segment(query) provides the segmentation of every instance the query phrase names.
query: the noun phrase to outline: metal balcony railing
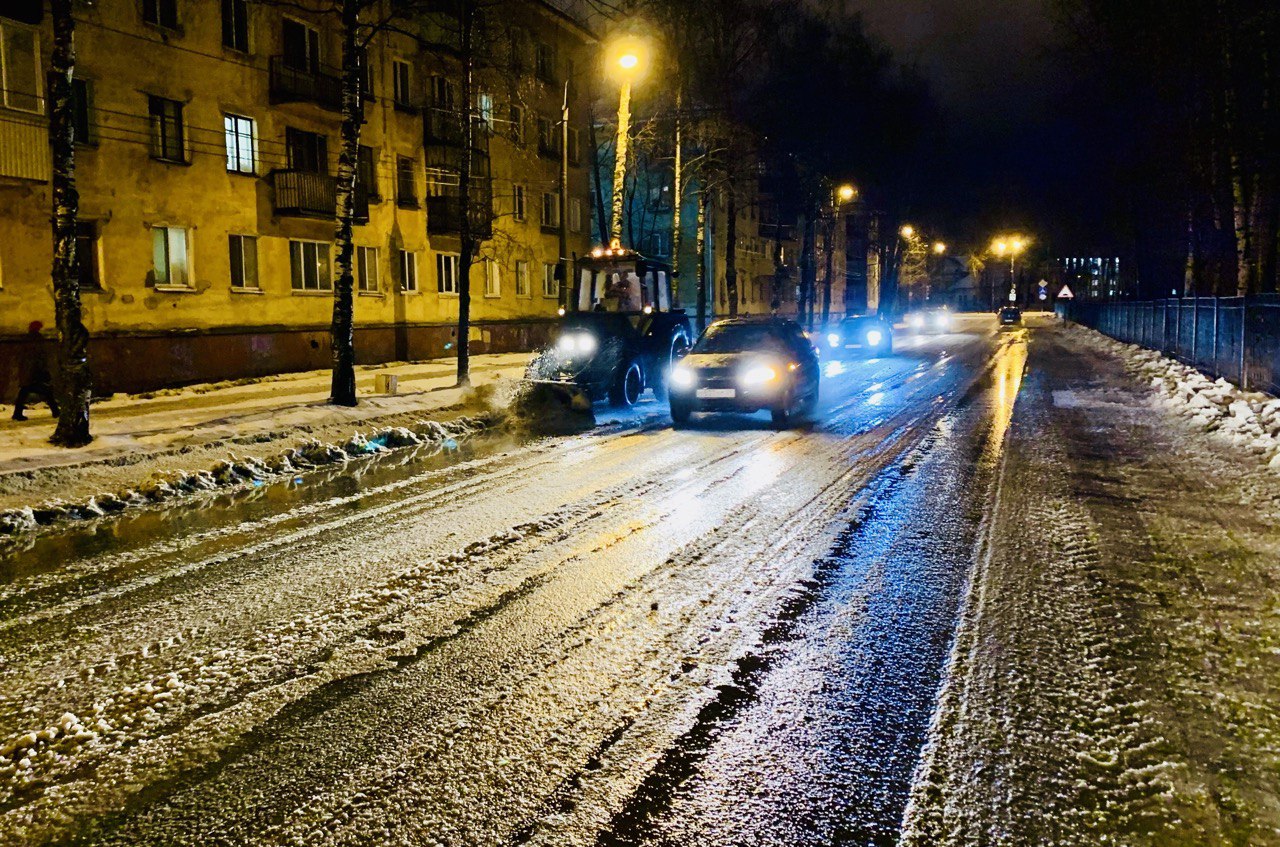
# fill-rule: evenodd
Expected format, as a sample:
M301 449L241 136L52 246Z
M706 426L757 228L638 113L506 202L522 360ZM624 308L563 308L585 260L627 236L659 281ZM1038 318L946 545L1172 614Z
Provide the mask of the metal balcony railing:
M277 215L334 218L336 214L336 180L328 175L296 170L277 170L270 173L274 194L274 208ZM367 187L357 182L354 201L355 207L354 216L357 223L367 222L369 217L369 203Z
M427 229L429 234L459 235L461 231L462 215L462 197L457 195L427 197ZM472 191L472 202L470 211L471 233L475 238L486 239L492 237L493 219L493 206L491 190L486 187Z
M314 72L290 66L283 56L272 56L269 61L269 85L272 102L313 102L330 111L342 111L342 82L339 75L322 70Z

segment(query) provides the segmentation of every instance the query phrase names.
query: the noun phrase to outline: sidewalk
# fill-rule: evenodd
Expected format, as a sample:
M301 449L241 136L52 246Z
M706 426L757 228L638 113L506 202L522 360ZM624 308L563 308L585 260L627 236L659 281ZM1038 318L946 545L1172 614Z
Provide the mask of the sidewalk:
M904 847L990 843L1065 845L1280 845L1280 568L1280 476L1268 466L1268 454L1226 427L1207 431L1204 423L1169 402L1164 383L1133 375L1132 361L1077 331L1043 330L1031 333L1028 369L1017 400L988 524L941 700L906 817Z
M324 442L345 440L361 429L404 425L426 419L442 420L483 409L485 398L522 378L529 353L473 355L471 368L472 382L479 392L455 388L455 359L357 367L358 407L347 408L327 406L330 376L327 370L282 375L241 383L204 384L137 395L118 395L92 405L92 430L96 440L84 448L69 450L48 445L54 422L43 404L28 412L28 422L11 421L12 407L0 405L0 511L54 499L75 500L135 486L160 471L205 469L229 456L264 458L313 439ZM400 386L396 396L374 395L374 381L377 374L396 374Z

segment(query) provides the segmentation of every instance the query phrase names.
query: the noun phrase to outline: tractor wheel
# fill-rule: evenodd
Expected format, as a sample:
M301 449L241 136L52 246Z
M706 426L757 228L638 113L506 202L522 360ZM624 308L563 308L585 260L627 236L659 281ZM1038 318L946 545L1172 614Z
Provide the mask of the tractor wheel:
M628 408L637 403L644 388L643 376L638 363L632 361L625 365L610 392L610 404L619 408Z

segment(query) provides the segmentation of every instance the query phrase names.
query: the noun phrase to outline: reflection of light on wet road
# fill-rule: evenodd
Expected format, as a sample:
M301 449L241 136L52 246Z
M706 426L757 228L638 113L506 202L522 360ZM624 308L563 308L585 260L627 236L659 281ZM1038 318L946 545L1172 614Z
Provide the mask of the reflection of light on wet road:
M886 393L882 391L877 391L870 396L866 401L868 405L877 406L883 402L886 396Z
M823 369L823 375L827 378L833 378L842 375L846 372L843 362L836 360L827 363Z
M871 393L880 392L884 386L884 382L877 382L867 387L864 391L866 393Z

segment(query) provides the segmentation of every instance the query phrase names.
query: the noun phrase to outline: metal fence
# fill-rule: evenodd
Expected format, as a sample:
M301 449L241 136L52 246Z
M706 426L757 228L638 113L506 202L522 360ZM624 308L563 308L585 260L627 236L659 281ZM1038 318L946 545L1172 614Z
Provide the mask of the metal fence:
M1066 318L1123 341L1160 351L1215 377L1221 377L1244 388L1280 395L1280 295L1259 295L1247 297L1192 297L1140 302L1071 302L1065 306Z

